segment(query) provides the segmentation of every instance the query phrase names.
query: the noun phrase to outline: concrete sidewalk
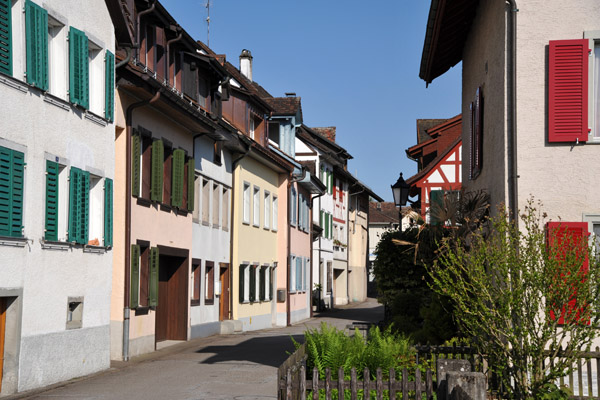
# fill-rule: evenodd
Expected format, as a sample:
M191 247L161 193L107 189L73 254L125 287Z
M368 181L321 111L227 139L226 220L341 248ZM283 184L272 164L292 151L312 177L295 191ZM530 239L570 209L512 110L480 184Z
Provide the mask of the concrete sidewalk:
M113 362L109 370L90 376L58 384L42 389L1 398L6 399L71 399L75 400L118 399L163 399L184 400L193 399L238 400L275 399L277 368L294 350L290 335L299 341L303 341L303 332L308 328L318 327L322 321L342 329L354 322L379 322L383 317L383 307L374 300L369 298L366 302L344 306L318 314L314 317L289 327L200 338L176 344L126 362Z

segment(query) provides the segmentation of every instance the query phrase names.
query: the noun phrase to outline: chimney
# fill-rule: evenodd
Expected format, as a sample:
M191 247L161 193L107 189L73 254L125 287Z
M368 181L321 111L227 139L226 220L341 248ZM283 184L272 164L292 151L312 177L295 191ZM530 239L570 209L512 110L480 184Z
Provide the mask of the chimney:
M252 81L252 60L253 58L251 54L251 50L243 49L239 57L240 63L240 72L247 78L251 81Z
M285 96L288 97L296 97L296 93L294 92L285 92Z

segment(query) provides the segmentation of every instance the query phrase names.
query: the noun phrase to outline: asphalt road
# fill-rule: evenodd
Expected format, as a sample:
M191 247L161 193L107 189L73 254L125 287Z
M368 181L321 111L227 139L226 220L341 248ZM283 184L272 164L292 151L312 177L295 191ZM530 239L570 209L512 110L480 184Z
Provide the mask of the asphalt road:
M276 386L277 368L294 349L290 336L301 342L305 329L316 327L323 321L341 328L354 322L377 322L383 318L383 308L372 298L363 303L354 304L326 312L290 327L264 330L231 335L222 335L196 339L168 347L148 355L139 357L129 362L114 362L110 369L90 377L76 379L47 388L6 398L48 400L53 399L80 400L119 399L134 400L138 399L201 400L239 400L276 399Z

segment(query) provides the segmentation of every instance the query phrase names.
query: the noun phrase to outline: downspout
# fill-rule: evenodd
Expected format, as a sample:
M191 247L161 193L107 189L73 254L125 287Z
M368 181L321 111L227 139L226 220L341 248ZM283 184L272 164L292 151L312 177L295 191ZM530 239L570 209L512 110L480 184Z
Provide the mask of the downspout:
M179 32L178 36L168 41L167 40L165 55L165 61L166 81L168 85L170 82L170 48L171 44L178 41L182 39L183 33L181 26L177 26L177 31L180 31Z
M152 4L149 8L138 13L137 17L136 36L136 40L138 41L138 45L139 45L140 39L140 25L141 17L154 11L156 4L156 0L154 0ZM138 55L138 61L139 59L139 53Z
M509 180L508 184L509 200L509 219L518 227L518 178L519 178L517 166L517 68L517 54L516 49L517 37L516 33L517 27L517 14L518 10L516 0L506 0L510 5L509 13L508 42L510 48L508 52L509 57L507 69L507 88L509 92L508 96L508 113L507 124L510 131L508 135L508 170Z
M234 231L235 227L234 220L235 196L238 191L235 188L235 169L238 163L244 158L248 155L251 150L251 144L245 144L248 146L245 152L238 157L232 161L232 187L231 185L232 191L231 199L230 224L230 261L229 286L230 294L228 299L230 304L229 311L229 319L233 321L233 296L232 292L233 286L233 274L234 266L232 262L233 260L233 249Z
M307 168L302 168L302 176L293 180L291 172L289 175L287 189L288 196L287 207L288 212L287 213L288 220L286 226L287 224L287 246L286 259L287 267L286 292L286 325L291 327L291 318L290 295L290 286L291 276L289 273L291 270L291 224L289 220L291 211L291 188L293 184L302 180L306 177ZM312 259L312 253L311 256Z
M126 54L126 55L125 59L124 59L115 65L115 69L117 69L129 63L129 62L131 58L131 47L124 47ZM136 47L135 44L134 47Z
M123 337L123 361L129 361L129 346L130 290L130 277L131 251L131 212L132 192L131 187L132 183L131 178L131 170L132 156L131 152L132 124L132 114L135 109L146 106L155 102L160 98L161 92L157 91L154 96L150 99L131 104L126 111L126 176L125 229L125 253L124 306Z

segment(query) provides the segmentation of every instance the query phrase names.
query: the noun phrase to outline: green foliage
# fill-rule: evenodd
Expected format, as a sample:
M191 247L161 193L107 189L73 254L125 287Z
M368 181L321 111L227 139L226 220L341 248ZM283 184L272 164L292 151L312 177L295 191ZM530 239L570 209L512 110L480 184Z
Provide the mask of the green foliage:
M438 293L450 299L462 331L488 360L490 367L500 378L511 397L520 399L561 398L563 391L552 389L553 382L572 371L578 351L589 349L600 321L600 308L589 306L600 301L600 265L586 239L575 235L563 227L545 232L545 215L531 199L519 219L520 227L511 221L502 208L497 216L465 238L444 239L438 260L429 267L432 288ZM559 316L564 317L564 324L559 323ZM554 362L548 362L548 355ZM587 261L589 268L583 267Z

